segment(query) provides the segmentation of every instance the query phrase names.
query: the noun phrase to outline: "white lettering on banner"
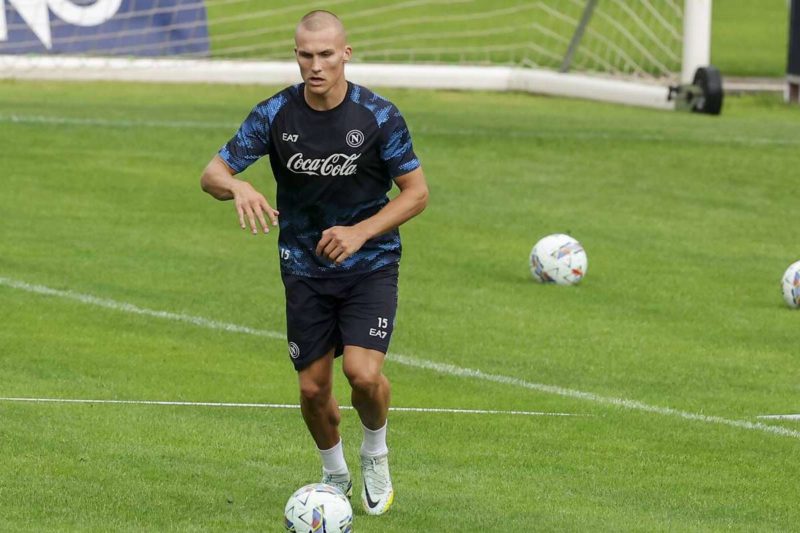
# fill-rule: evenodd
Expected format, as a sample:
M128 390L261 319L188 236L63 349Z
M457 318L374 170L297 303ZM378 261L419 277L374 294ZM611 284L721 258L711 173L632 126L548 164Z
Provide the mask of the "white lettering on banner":
M92 5L86 6L77 5L71 0L8 0L20 16L47 49L52 49L52 39L48 7L57 16L69 24L85 27L96 26L109 20L118 12L123 0L97 0ZM7 25L5 16L5 0L0 0L0 40L8 40Z
M355 162L361 155L360 153L349 155L338 153L332 154L326 158L309 159L305 159L302 153L296 153L287 160L287 168L294 173L300 173L317 176L347 176L355 174L357 170L357 166Z

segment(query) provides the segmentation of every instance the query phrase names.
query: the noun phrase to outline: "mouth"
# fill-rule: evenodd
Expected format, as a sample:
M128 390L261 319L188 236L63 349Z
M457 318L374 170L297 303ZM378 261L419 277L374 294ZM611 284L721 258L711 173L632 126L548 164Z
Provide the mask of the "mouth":
M323 84L325 80L321 77L313 76L308 78L308 83L314 85L319 85Z

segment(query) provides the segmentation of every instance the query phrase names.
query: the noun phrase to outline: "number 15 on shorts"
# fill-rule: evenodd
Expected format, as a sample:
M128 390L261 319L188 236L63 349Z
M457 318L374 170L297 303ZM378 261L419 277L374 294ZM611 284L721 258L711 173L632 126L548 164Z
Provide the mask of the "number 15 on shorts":
M388 326L388 318L378 317L377 322L378 328L370 328L369 335L374 337L378 337L384 339L387 334L386 329Z

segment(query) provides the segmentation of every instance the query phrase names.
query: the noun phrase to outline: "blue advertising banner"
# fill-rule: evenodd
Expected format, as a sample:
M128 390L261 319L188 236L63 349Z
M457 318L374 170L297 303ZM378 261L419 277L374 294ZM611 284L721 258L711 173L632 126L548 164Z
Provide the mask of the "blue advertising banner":
M208 56L209 44L206 11L203 0L0 0L0 54L82 54L144 56L177 55Z

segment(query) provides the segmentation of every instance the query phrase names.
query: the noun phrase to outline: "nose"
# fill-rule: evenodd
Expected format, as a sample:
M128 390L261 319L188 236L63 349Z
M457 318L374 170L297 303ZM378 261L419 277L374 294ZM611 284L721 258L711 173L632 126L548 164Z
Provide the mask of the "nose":
M322 68L321 60L317 57L316 56L312 59L311 70L316 73L321 72Z

